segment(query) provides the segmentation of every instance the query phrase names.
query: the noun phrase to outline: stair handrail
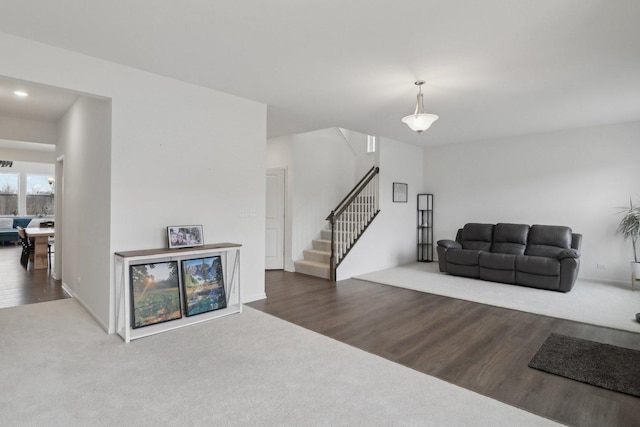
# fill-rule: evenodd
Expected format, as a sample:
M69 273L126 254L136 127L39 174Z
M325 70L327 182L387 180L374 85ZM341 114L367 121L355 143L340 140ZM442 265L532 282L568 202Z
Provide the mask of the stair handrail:
M336 207L334 208L326 219L327 221L334 222L336 216L340 215L359 194L362 190L379 172L379 166L373 166Z
M330 266L330 279L335 282L337 267L351 249L351 245L357 241L375 217L379 211L377 208L377 201L374 200L374 206L375 210L365 224L363 229L359 231L355 238L345 252L341 249L340 253L336 254L336 218L340 217L346 209L348 209L351 205L362 192L367 189L369 184L376 176L379 172L379 166L373 166L345 197L329 215L326 219L331 225L331 243Z

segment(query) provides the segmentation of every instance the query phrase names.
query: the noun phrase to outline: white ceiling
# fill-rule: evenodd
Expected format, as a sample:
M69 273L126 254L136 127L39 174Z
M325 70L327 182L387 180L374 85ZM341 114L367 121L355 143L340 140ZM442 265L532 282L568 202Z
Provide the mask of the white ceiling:
M180 0L99 1L95 0L2 0L0 7L0 31L183 80L268 104L268 133L270 137L336 126L422 145L469 141L627 121L640 120L640 0L367 0ZM413 81L424 79L425 111L440 115L440 119L424 134L413 133L399 119L414 111L416 90Z
M79 96L75 93L71 91L8 78L0 76L0 115L24 119L43 121L53 123L57 122L68 109L75 103ZM29 97L18 97L14 93L17 89L28 93Z

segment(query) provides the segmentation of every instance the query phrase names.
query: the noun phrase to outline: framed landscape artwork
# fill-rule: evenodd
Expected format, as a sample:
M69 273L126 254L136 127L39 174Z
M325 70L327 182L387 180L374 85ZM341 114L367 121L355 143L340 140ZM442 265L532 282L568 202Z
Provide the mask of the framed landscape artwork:
M393 185L393 202L397 202L406 203L408 200L408 184L404 183L400 183L394 182Z
M203 246L204 242L203 233L203 229L201 225L190 225L186 226L171 226L167 227L167 232L169 248L181 248L188 247Z
M226 307L226 297L221 259L220 255L211 257L203 258L182 261L183 286L185 313L188 317L194 315L221 309Z
M180 299L178 267L178 261L163 262L137 265L130 266L132 328L137 328L182 318Z

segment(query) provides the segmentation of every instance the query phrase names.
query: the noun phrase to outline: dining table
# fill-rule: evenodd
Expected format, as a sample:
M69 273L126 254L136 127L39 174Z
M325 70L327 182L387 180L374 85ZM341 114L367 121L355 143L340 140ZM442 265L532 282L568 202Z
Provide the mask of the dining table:
M46 269L49 267L48 262L48 247L49 237L53 237L55 234L55 228L37 228L34 227L30 228L26 228L25 231L27 238L33 242L34 250L34 269Z

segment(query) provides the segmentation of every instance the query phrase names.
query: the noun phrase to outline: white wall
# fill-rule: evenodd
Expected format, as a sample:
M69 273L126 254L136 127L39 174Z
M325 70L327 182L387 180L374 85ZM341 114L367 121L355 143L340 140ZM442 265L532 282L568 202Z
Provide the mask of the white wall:
M377 153L366 153L366 135L344 129L330 128L322 130L272 139L268 140L267 159L268 167L282 167L288 170L287 203L287 223L291 223L285 248L290 244L293 248L291 252L285 251L285 270L294 271L293 260L303 259L302 251L308 248L321 229L328 228L326 217L371 167L378 164L381 171L378 178L381 212L351 251L338 270L338 280L410 262L416 258L416 194L421 191L423 184L422 164L423 160L422 148L385 138L379 139ZM407 183L409 192L408 203L392 203L392 185L393 181Z
M496 140L426 148L424 152L424 174L425 192L434 192L434 240L455 238L456 230L468 222L544 224L567 225L583 237L580 277L613 281L628 282L630 273L628 263L632 258L630 244L615 236L618 219L616 207L626 205L631 195L638 201L640 194L640 122L629 123ZM598 269L597 264L603 264L607 269Z
M0 132L0 159L38 163L48 163L53 164L55 161L55 145L51 145L38 143L32 143L12 140L2 139L5 136Z
M203 224L205 243L234 242L242 244L242 294L245 301L264 297L264 230L266 150L266 105L83 55L0 33L0 50L8 60L0 62L0 75L73 90L82 93L97 95L112 100L111 156L110 177L110 204L109 258L100 260L108 266L108 273L81 278L81 282L89 280L97 282L94 289L112 290L114 280L111 266L113 252L149 248L166 247L166 225ZM86 301L100 322L114 329L113 302L89 291ZM78 252L78 265L96 261L84 252ZM241 212L251 212L248 216L239 216ZM65 156L65 171L70 166ZM91 203L86 199L77 203Z
M58 156L64 156L62 181L57 180L58 191L62 204L62 211L56 223L56 253L56 260L61 269L63 285L107 329L109 316L109 304L105 304L111 297L109 282L112 253L110 246L111 224L110 218L111 206L111 102L104 100L82 96L60 120L60 136L56 147Z
M341 130L349 144L352 148L356 157L355 158L355 165L354 176L356 184L375 164L376 166L377 157L375 153L367 153L367 135L346 129L341 128Z
M38 121L0 115L0 137L4 139L37 143L56 144L58 132L57 124L43 121Z
M293 188L292 197L292 254L293 260L299 260L303 258L303 250L311 248L311 241L318 237L320 230L328 227L327 216L348 193L354 186L355 157L354 153L344 139L337 128L330 128L292 136L293 162L291 178Z
M380 138L378 143L380 172L379 177L379 190L380 212L375 219L338 268L337 279L341 280L358 275L416 261L416 246L417 194L423 191L423 148L386 138ZM393 203L392 198L392 190L393 182L408 183L408 203Z
M293 261L303 259L303 250L311 248L311 241L318 237L320 230L328 228L327 216L348 193L361 177L356 177L357 154L347 141L339 128L328 128L322 130L270 139L267 145L267 165L271 168L285 168L287 181L285 219L285 271L295 271Z

